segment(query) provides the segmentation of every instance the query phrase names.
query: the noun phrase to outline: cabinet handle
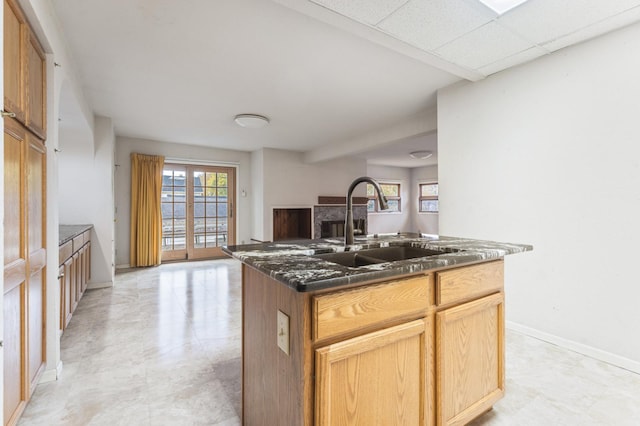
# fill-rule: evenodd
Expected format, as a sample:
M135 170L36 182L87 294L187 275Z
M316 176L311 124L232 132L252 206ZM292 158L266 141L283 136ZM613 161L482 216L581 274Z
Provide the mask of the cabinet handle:
M12 112L8 112L4 110L1 110L1 116L4 117L8 117L15 118L16 116L16 114Z
M65 275L64 273L63 273L59 275L58 278L59 279L63 278Z

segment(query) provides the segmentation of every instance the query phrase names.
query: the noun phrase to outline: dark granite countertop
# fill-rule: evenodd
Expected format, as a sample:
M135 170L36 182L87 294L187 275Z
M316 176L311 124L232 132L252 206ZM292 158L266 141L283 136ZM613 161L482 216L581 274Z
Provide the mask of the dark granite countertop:
M84 225L59 225L59 246L65 243L89 229L93 228L93 225L89 224Z
M349 247L349 251L392 246L409 246L441 251L440 255L354 267L349 267L314 257L314 255L345 251L344 240L340 238L275 242L224 247L223 251L246 264L254 267L278 281L301 292L330 288L350 284L359 283L454 266L458 266L485 261L498 259L510 254L530 251L534 248L529 245L507 243L423 234L408 233L373 236L356 237L355 244Z

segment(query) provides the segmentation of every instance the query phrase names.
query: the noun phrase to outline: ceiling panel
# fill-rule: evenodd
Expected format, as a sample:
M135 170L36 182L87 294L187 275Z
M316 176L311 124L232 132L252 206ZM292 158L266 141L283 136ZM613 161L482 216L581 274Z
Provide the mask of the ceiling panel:
M469 68L476 69L531 48L531 44L509 30L501 26L495 22L491 22L482 27L470 32L435 51L447 60Z
M407 2L409 0L309 0L315 3L321 5L343 15L361 22L372 25L376 24Z
M502 24L517 32L534 43L542 44L572 33L580 29L632 8L640 5L640 0L534 0L530 1L500 17L498 21Z
M378 25L380 29L392 35L417 47L427 50L433 50L454 39L491 21L496 15L486 8L472 7L464 0L435 0L431 1L417 0L411 0Z

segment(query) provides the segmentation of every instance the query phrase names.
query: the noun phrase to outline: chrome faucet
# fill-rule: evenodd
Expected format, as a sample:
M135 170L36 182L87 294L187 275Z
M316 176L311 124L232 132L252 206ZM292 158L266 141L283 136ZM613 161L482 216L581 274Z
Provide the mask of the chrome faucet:
M359 177L352 182L348 189L346 199L346 207L345 232L345 246L353 245L354 241L353 209L353 199L352 193L357 185L363 182L371 183L377 192L379 204L381 210L388 210L388 203L378 182L369 177Z

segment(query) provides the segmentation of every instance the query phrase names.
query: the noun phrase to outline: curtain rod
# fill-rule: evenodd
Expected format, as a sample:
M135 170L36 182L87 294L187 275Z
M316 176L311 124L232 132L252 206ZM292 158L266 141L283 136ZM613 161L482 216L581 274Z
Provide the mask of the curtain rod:
M222 166L226 165L239 166L240 162L228 161L222 161L200 160L202 159L196 160L188 159L172 157L165 157L165 163L173 163L195 165L218 165Z

